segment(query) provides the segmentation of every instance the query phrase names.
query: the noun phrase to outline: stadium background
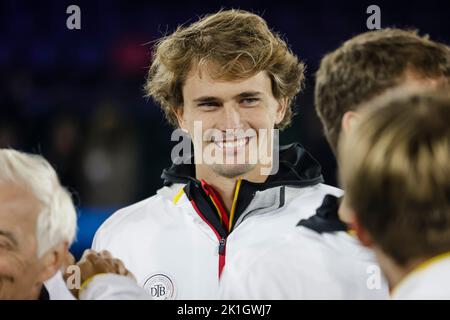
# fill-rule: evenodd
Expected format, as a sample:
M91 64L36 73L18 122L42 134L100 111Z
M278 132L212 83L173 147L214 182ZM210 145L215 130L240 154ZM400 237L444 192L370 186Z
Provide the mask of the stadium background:
M161 185L160 175L163 168L170 165L171 129L166 123L159 108L150 100L143 98L143 86L152 50L151 42L182 24L195 21L198 16L216 11L221 8L239 8L249 10L262 15L273 29L283 34L292 48L307 64L307 87L297 100L297 115L292 126L280 135L282 143L300 141L322 164L326 182L336 186L335 161L325 140L313 107L313 76L323 55L354 35L366 31L367 7L371 4L380 5L382 27L391 26L417 28L434 39L450 44L450 1L327 1L323 0L286 2L280 1L35 1L20 1L8 0L0 2L0 147L11 147L44 155L56 168L63 184L72 191L79 213L79 232L71 251L77 256L90 245L96 229L109 215L119 208L151 196ZM66 9L71 3L81 7L81 30L70 31L66 27Z

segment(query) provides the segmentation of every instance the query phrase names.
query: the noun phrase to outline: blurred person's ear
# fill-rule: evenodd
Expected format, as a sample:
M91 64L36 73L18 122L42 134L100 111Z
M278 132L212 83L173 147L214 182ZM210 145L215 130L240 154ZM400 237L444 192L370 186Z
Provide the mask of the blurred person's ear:
M351 225L357 237L362 244L367 247L371 247L373 246L373 242L372 238L365 228L362 226L357 217L356 214L353 214L353 220L351 223Z
M341 221L351 226L353 221L354 221L354 212L350 207L347 202L347 198L345 196L340 199L340 203L338 211L338 216Z
M342 132L344 132L346 135L353 126L359 121L360 117L360 115L355 111L348 111L346 112L345 112L342 118L341 124Z
M52 277L60 270L67 259L69 243L65 242L54 247L48 251L40 258L41 264L41 271L38 277L38 281L42 283L46 281Z

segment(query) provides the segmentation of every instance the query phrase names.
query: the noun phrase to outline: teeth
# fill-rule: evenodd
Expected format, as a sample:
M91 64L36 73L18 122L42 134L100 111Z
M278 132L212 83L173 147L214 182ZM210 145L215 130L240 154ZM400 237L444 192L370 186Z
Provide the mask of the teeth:
M216 144L221 148L232 148L241 147L245 146L246 142L246 139L240 139L236 141L217 141Z

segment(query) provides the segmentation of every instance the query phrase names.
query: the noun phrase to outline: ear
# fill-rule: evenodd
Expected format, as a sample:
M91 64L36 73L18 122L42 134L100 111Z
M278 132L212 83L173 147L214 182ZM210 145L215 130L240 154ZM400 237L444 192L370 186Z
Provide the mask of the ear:
M373 243L372 238L365 228L361 225L356 215L353 215L353 220L351 224L359 240L364 246L368 247L372 247Z
M185 122L183 116L183 106L181 106L177 108L173 111L177 119L178 125L183 131L186 131L188 129L185 126Z
M54 276L61 267L66 258L68 251L69 244L65 242L51 249L47 252L40 258L41 266L41 270L37 280L42 283Z
M278 125L284 118L288 105L288 98L285 97L280 100L276 111L276 116L275 123Z
M345 134L346 133L359 121L360 115L355 111L349 111L345 112L342 118L341 125L342 130Z
M343 196L345 197L341 198L341 202L338 209L338 216L341 221L351 226L354 220L354 212L347 203L347 197Z

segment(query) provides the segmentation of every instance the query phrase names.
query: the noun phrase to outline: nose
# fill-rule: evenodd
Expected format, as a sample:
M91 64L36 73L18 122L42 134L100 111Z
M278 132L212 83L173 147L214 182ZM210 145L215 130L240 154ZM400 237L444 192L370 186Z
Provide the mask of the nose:
M241 129L242 127L242 123L241 118L240 109L239 105L232 103L227 104L229 105L224 105L223 109L222 118L221 120L220 118L221 128L222 130L231 129Z

